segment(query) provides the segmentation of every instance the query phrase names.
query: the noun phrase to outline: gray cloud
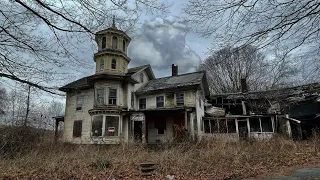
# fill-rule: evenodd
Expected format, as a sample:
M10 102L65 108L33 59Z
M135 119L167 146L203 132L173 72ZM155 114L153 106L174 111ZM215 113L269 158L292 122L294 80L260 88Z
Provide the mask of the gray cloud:
M133 38L129 48L129 57L132 59L130 63L130 67L146 64L150 64L152 67L157 77L165 76L170 75L171 71L171 64L177 64L179 67L179 73L185 73L195 71L200 62L199 56L193 51L190 48L186 43L186 35L188 30L184 22L180 19L173 16L169 16L165 18L156 18L151 21L143 23L140 33L137 36Z

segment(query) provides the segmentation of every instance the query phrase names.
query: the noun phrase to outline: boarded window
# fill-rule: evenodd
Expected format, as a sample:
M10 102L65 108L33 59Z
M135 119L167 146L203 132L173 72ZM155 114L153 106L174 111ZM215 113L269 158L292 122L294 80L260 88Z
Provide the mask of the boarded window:
M111 69L116 69L117 64L116 59L112 59L111 65Z
M140 99L139 100L139 109L146 109L146 98L142 98Z
M156 102L157 108L161 108L164 107L164 96L159 96L157 97L156 98Z
M184 106L184 93L177 93L176 96L176 105L179 106Z
M253 132L261 132L260 125L260 123L259 118L251 118L249 119L250 125L250 131Z
M76 111L81 111L82 110L83 102L83 95L77 95L76 104Z
M262 132L273 132L272 122L271 117L263 117L259 120L261 120Z
M114 89L110 88L109 91L109 97L108 104L111 105L116 105L117 103L117 89Z
M92 126L92 136L102 136L102 131L103 121L103 117L102 115L100 116L95 116L93 117Z
M100 59L100 70L103 70L104 68L104 59Z
M103 37L102 40L102 47L101 45L102 49L104 49L106 48L106 37Z
M131 92L131 107L134 107L134 94L135 93Z
M82 129L82 120L76 120L78 121L74 121L73 128L73 137L81 137Z
M96 99L97 105L104 105L104 89L97 89L96 93L97 93L96 97L98 98Z
M112 39L112 47L113 49L117 49L118 47L118 39L115 35Z
M106 116L105 129L105 136L118 136L119 130L119 117L117 116Z

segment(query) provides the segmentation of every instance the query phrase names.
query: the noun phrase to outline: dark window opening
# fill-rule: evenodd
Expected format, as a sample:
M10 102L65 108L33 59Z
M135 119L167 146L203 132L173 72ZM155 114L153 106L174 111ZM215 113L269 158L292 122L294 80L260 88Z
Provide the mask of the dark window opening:
M226 120L225 119L222 119L218 120L219 129L219 133L227 133L228 131L227 132L227 127Z
M102 40L102 44L101 48L104 49L106 48L106 37L103 37Z
M166 121L162 121L161 119L156 119L158 120L154 120L154 126L157 130L157 134L160 135L164 135L165 133L166 125Z
M273 132L272 123L271 117L262 117L261 120L262 132Z
M102 136L102 130L103 120L103 116L95 116L93 117L92 126L92 136Z
M76 101L76 111L81 111L82 110L83 102L83 96L82 95L78 95Z
M73 137L81 137L82 129L82 120L76 120L78 121L74 121L73 128Z
M227 120L228 133L236 133L236 127L235 120L233 119L229 119L231 120Z
M123 41L123 49L124 53L126 49L126 44L124 39Z
M116 59L112 59L111 66L112 69L116 69L117 64Z
M250 125L250 132L261 132L260 125L260 123L259 118L251 118L249 119Z
M139 109L146 109L146 98L141 98L143 99L139 99Z
M134 107L134 94L135 93L131 92L131 107Z
M203 120L204 128L205 133L236 133L236 130L235 119L215 119L213 120Z
M96 93L97 91L96 99L97 105L104 105L104 89L97 89Z
M116 105L117 103L117 89L111 89L110 87L109 92L109 97L108 104L111 105Z
M210 125L210 121L208 120L204 120L204 132L207 133L211 133Z
M157 97L156 98L156 102L157 108L161 108L164 107L164 96L159 96Z
M118 136L119 122L119 117L117 116L106 116L105 129L105 136Z
M101 59L100 62L100 70L103 70L104 68L104 59Z

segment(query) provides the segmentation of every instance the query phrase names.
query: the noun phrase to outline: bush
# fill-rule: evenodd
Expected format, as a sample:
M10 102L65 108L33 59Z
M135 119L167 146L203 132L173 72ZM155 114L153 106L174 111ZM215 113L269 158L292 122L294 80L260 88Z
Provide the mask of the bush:
M99 170L108 168L111 164L110 163L108 160L96 160L96 161L92 163L92 167L94 167L94 168Z

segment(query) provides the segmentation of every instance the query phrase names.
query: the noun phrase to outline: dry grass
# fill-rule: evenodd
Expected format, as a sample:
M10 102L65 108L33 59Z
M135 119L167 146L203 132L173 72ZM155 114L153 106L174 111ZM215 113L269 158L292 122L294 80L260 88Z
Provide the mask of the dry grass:
M296 167L320 167L320 155L315 147L319 141L314 140L297 142L279 137L269 141L254 141L231 143L215 140L205 140L198 144L192 143L185 143L177 145L165 146L160 150L154 150L141 146L128 146L82 145L60 144L54 145L46 141L41 142L26 152L22 153L11 152L0 156L0 179L143 179L136 167L136 163L147 162L153 162L158 163L155 176L145 178L148 179L166 179L165 175L174 174L176 179L245 179L261 177L272 174L282 174Z

